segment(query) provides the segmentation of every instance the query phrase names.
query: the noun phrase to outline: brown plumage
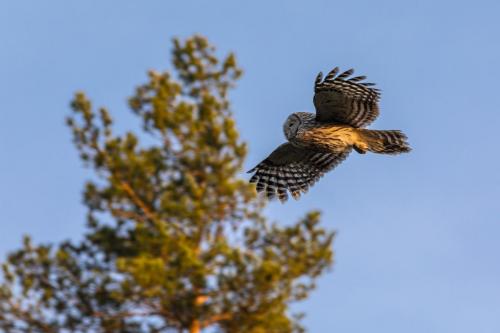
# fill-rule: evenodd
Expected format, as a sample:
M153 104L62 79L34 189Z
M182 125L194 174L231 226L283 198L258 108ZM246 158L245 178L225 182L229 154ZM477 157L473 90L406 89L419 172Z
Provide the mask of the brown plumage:
M374 88L372 83L360 82L366 78L362 76L348 78L355 72L351 69L338 75L339 69L335 68L322 81L322 73L318 75L315 82L315 93L313 101L316 109L316 114L301 112L291 114L287 119L283 127L286 138L289 142L281 145L269 156L250 171L255 173L249 181L256 184L257 192L265 192L267 197L271 199L277 196L282 201L287 201L289 191L295 199L299 198L301 193L305 193L320 177L343 161L353 149L362 154L368 151L383 154L397 154L411 151L403 132L396 130L370 130L362 128L374 121L379 113L378 101L380 97L379 89Z

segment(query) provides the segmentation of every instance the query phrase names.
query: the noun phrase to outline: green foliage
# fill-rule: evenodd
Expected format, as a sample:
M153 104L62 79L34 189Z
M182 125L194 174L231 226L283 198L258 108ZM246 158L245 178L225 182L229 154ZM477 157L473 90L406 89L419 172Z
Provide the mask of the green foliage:
M113 132L113 119L105 108L94 111L91 101L82 93L77 93L71 104L73 113L68 119L76 147L86 165L95 171L97 177L86 184L83 198L88 210L88 229L81 242L34 246L27 236L22 248L10 254L3 266L3 282L0 286L0 329L6 332L165 332L170 330L196 332L211 327L221 332L301 332L302 328L290 313L289 304L306 298L314 286L314 280L332 264L331 246L333 235L318 226L319 214L312 211L296 224L286 227L268 223L261 213L263 207L252 186L238 176L246 154L246 145L240 139L230 107L227 93L241 73L232 54L219 61L213 48L203 37L195 36L184 41L174 40L173 63L176 74L151 72L147 83L138 87L128 104L141 122L144 134L127 133L118 135Z

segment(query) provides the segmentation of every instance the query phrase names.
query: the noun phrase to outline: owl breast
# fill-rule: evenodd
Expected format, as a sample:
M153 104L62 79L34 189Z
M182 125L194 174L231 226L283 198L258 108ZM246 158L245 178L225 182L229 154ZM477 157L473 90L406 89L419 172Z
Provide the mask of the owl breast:
M294 139L289 141L295 145L301 147L318 151L331 152L342 152L352 147L357 139L357 133L353 127L337 124L333 124L323 125L308 126L300 129Z

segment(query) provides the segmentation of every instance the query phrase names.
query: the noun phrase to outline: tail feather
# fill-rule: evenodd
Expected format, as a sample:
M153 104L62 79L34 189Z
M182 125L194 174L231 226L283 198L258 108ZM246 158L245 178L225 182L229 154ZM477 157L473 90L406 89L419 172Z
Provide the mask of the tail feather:
M359 129L358 132L360 136L361 142L356 148L363 151L367 150L375 153L386 154L396 154L405 153L411 151L411 148L408 143L406 135L402 132L398 130L377 130Z

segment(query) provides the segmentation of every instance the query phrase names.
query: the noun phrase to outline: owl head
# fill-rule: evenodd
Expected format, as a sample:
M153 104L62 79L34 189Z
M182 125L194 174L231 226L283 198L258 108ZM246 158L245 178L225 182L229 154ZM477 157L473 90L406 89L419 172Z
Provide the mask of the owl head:
M308 122L314 121L314 114L306 112L297 112L290 115L285 122L283 126L284 133L287 140L291 140L296 136L298 131L302 125Z

